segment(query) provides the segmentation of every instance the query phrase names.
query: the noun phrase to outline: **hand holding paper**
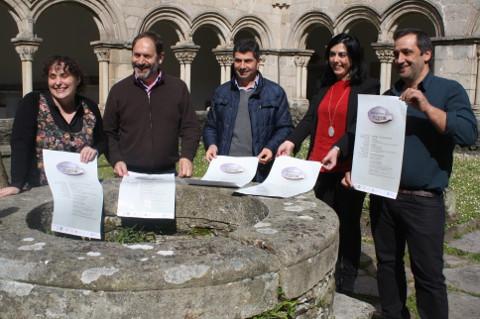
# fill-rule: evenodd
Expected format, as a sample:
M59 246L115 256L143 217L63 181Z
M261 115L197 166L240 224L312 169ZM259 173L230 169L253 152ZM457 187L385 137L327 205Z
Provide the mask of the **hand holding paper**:
M52 231L74 235L99 239L102 237L100 232L103 200L103 190L98 180L96 159L87 163L81 162L79 153L74 153L48 150L44 149L43 154L46 174L53 197L54 203L54 208L51 227Z
M242 157L222 156L218 156L212 159L206 173L201 180L195 179L184 179L188 184L208 186L231 187L241 187L249 183L254 177L256 173L258 164L258 157Z
M321 162L303 160L286 156L281 156L276 158L272 168L266 180L261 184L249 187L239 189L237 192L239 193L262 196L275 197L284 197L282 198L292 197L311 190L316 183L321 166Z

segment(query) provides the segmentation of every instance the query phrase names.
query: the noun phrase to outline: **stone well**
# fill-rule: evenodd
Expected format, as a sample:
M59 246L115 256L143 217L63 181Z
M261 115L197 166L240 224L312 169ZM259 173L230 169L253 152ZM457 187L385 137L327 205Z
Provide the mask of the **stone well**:
M193 237L186 234L174 236L162 236L157 242L126 245L96 240L82 240L48 234L45 229L51 214L52 198L48 187L39 187L16 196L0 200L0 318L6 318L183 318L187 319L204 318L248 318L271 309L278 303L280 291L285 298L298 300L297 313L299 318L331 318L334 287L333 273L338 245L338 222L334 212L310 193L289 199L277 199L232 195L232 189L187 186L177 179L176 202L177 228L204 227L219 229L218 236ZM119 180L104 181L105 215L112 215L116 208Z

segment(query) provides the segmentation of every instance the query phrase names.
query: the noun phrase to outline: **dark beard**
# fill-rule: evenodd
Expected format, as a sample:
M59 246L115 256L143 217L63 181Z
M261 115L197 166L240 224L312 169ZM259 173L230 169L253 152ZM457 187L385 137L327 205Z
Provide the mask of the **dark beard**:
M145 73L139 74L136 71L135 74L139 79L144 80L148 78L154 74L157 74L159 70L159 65L157 64L144 64L132 63L132 67L136 70L144 71L146 69L150 69L148 73L144 74Z

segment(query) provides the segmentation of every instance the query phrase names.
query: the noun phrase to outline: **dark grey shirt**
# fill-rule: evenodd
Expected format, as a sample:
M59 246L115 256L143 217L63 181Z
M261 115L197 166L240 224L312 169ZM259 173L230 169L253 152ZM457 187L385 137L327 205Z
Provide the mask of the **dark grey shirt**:
M477 138L477 124L465 89L457 82L434 76L430 72L420 84L419 88L432 105L446 112L447 120L445 133L439 133L424 113L410 106L407 110L406 134L400 188L416 190L430 190L440 192L448 185L448 180L452 170L454 145L473 145ZM389 95L399 96L403 90L403 82L399 80L393 88L384 94Z
M254 90L240 90L239 93L240 93L238 109L237 114L235 121L235 126L233 132L232 140L229 153L230 156L252 156L252 134L250 117L248 107L248 101Z

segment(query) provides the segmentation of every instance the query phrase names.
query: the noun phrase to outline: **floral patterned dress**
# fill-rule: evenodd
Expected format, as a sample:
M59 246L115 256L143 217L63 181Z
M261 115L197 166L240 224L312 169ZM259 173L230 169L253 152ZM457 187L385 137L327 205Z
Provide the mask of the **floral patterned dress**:
M83 109L83 126L81 131L74 133L65 131L59 128L55 123L46 99L42 94L40 94L39 103L39 110L37 120L37 129L35 145L36 151L37 167L39 171L41 185L46 185L47 181L44 169L43 156L42 149L75 152L80 152L84 147L93 145L93 133L96 122L96 117L83 100L80 105Z

